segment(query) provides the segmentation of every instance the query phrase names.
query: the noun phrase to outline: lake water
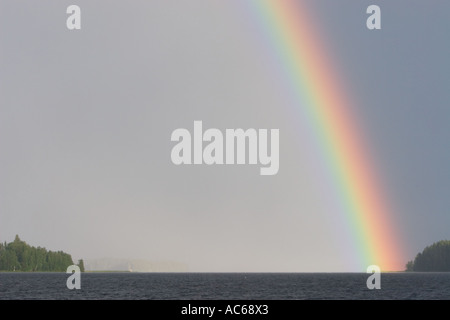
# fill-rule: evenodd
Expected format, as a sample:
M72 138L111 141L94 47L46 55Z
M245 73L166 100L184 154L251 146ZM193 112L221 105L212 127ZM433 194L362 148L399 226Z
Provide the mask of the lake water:
M146 299L169 300L273 300L324 299L328 300L343 299L381 299L385 300L398 299L446 299L450 299L450 273L381 273L381 289L369 290L365 284L370 274L360 273L81 273L81 290L69 290L65 284L70 274L60 273L0 273L0 299L28 299L51 300L69 299L84 300L109 300L118 299L125 300Z

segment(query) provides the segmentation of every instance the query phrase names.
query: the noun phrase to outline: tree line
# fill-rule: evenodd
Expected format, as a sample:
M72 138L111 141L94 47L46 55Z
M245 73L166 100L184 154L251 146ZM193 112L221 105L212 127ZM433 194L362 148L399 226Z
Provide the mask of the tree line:
M30 246L26 242L21 240L18 235L16 235L14 241L9 243L0 243L0 271L40 272L66 272L68 266L74 265L71 255L61 251L48 251L46 248ZM78 265L80 267L80 271L84 272L84 265L83 260L79 260Z
M441 240L431 245L426 247L422 252L417 254L414 260L410 261L406 264L406 271L410 271L425 272L429 271L440 272L450 272L450 240Z

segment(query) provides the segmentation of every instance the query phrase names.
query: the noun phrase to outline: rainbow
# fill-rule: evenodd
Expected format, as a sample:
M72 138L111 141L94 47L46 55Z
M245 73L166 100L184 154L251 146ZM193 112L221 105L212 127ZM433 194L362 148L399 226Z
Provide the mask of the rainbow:
M395 223L375 172L371 159L362 139L362 132L357 126L357 122L349 106L357 105L345 93L342 80L333 69L332 59L325 47L317 27L312 19L303 0L256 0L251 2L251 11L255 12L260 25L269 39L270 50L274 50L277 62L292 88L297 102L295 108L301 108L311 126L337 193L345 216L341 218L348 224L348 229L352 232L351 236L353 248L343 249L357 251L350 254L358 260L358 268L365 272L368 266L374 264L379 266L382 271L391 271L404 270L405 262L400 237L396 232Z

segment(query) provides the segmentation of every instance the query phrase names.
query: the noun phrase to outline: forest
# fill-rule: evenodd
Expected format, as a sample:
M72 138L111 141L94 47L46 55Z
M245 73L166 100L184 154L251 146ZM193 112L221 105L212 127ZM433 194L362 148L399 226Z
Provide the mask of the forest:
M431 245L426 247L421 253L418 253L413 261L409 261L406 265L406 271L427 272L450 272L450 240L441 240Z
M9 243L0 243L0 271L34 272L66 272L68 266L74 265L71 255L61 251L48 251L47 249L40 247L34 247L21 240L18 235L16 235L14 241ZM80 271L84 272L84 264L82 258L78 263Z

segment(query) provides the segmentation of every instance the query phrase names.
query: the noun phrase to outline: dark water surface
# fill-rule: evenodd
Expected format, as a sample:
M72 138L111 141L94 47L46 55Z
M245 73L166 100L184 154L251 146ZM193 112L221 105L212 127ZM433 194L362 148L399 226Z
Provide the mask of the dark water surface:
M119 299L131 300L138 299L179 300L211 299L218 300L231 300L235 299L252 300L336 299L382 299L386 300L397 299L450 299L450 273L381 273L381 289L369 290L365 284L370 274L360 273L81 273L81 290L69 290L65 284L70 274L60 273L0 273L0 299L78 299Z

